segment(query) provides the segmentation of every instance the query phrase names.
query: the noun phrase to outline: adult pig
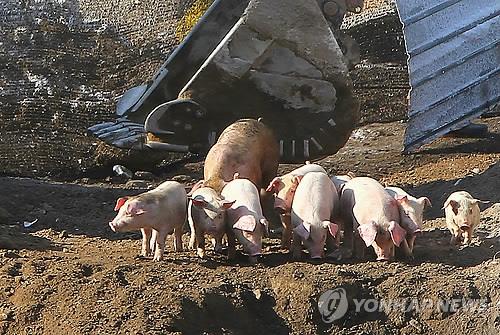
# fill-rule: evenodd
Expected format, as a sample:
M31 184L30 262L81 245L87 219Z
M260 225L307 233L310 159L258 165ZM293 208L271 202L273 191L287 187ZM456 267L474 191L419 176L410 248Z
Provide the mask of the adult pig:
M324 168L316 164L311 164L306 161L306 164L282 176L274 178L268 186L266 191L275 194L274 203L274 209L280 214L283 230L281 244L282 248L290 249L290 246L292 234L292 227L290 215L294 195L300 180L304 175L310 172L321 172L327 174Z
M230 199L236 202L227 211L228 239L228 258L234 257L235 252L234 235L242 245L244 252L248 254L252 263L256 261L257 257L262 253L262 237L267 230L268 226L268 222L264 216L262 210L259 197L259 192L255 185L247 179L240 179L236 178L225 186L222 191L222 196L226 199ZM235 235L230 234L231 229Z
M423 218L424 208L432 206L429 198L425 197L416 198L399 187L387 187L385 188L389 195L398 201L399 209L400 210L401 226L408 232L406 239L410 252L413 252L414 244L416 238L416 234L420 232L423 227Z
M480 212L479 203L488 203L487 201L483 201L473 198L472 195L465 191L458 191L451 194L445 202L443 208L445 210L446 224L452 235L450 242L453 245L461 243L469 244L475 229L480 224Z
M137 230L141 229L142 235L142 244L141 255L147 257L154 251L153 261L159 261L163 258L166 236L173 233L175 237L174 242L174 247L175 251L182 251L182 240L183 226L186 220L187 212L187 196L183 185L174 181L168 181L161 184L156 188L147 192L134 196L122 197L118 199L115 208L118 213L114 219L108 224L114 232L119 232Z
M266 126L263 122L251 119L244 119L236 122L227 127L221 134L216 143L209 151L205 160L204 169L204 186L213 188L217 193L221 192L225 185L233 179L235 173L239 174L241 178L245 178L253 182L258 189L264 189L272 179L276 176L279 159L279 145L271 129Z
M205 258L205 234L211 235L214 240L214 248L216 252L221 252L222 248L222 239L226 231L225 218L226 220L226 210L232 206L234 202L226 200L211 188L207 187L200 187L191 193L188 208L188 220L191 232L190 243L190 248L194 249L196 247L198 257Z
M389 195L381 184L377 181L368 177L357 177L348 181L344 186L341 193L340 201L341 211L346 227L352 226L356 232L357 240L361 239L367 247L372 246L377 256L377 260L391 260L394 256L395 250L395 246L400 246L405 239L406 235L406 231L400 226L400 215L397 201ZM346 242L352 245L352 230L346 228L344 233ZM365 247L358 244L356 250L359 256L364 257Z
M292 257L299 260L301 256L302 244L308 249L311 258L323 258L325 254L324 250L328 235L335 237L339 229L338 225L333 222L339 202L337 190L327 174L323 172L309 172L302 177L298 185L293 199L291 211L291 221L293 227Z

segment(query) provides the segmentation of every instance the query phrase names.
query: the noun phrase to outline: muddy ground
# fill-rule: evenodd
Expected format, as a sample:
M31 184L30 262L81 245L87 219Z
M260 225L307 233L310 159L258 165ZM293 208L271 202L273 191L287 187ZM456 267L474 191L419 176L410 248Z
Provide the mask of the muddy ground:
M191 163L155 178L152 182L118 183L115 178L96 180L85 178L69 183L5 177L0 179L0 275L0 334L308 334L500 334L500 117L481 120L488 125L492 134L480 139L441 139L415 155L405 156L400 155L404 123L372 124L356 130L346 146L337 154L319 162L332 173L352 172L380 179L383 183L405 187L417 196L427 195L435 205L426 212L425 232L417 241L414 260L382 263L373 260L337 263L330 261L315 263L309 261L291 262L287 254L279 249L279 239L266 239L266 253L258 265L250 266L242 255L232 263L210 252L207 260L198 260L192 250L173 254L171 242L165 260L159 263L137 257L140 248L139 233L114 234L106 224L114 216L113 207L117 196L141 192L134 186L145 186L172 178L189 184L201 176L201 163ZM466 190L491 204L483 206L481 225L471 246L455 249L450 247L441 207L447 196L455 190ZM325 291L340 287L345 289L350 303L344 317L330 324L323 322L317 306L318 297ZM397 303L416 298L417 303L391 307L357 310L354 299L374 299ZM454 310L445 306L451 300L470 303ZM22 223L36 220L28 229ZM282 171L292 170L293 166L284 165Z

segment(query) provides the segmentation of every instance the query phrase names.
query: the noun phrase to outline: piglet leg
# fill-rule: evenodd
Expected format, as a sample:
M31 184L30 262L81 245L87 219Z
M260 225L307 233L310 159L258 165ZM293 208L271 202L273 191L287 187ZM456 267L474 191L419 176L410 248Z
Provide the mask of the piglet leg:
M176 227L178 228L174 228L174 250L177 252L183 251L182 236L183 231L182 227Z
M164 252L165 248L165 242L167 234L168 233L164 230L159 230L161 231L157 231L156 237L156 245L153 260L155 261L159 261L163 259Z
M288 249L289 250L291 246L292 232L291 216L289 215L280 215L283 228L281 243L281 247L284 249Z
M195 230L195 236L197 255L201 258L205 258L205 238L203 232L199 231L200 230Z
M231 228L226 228L226 232L228 248L227 253L228 260L232 260L236 258L236 238L234 233Z
M151 251L150 243L152 235L152 229L150 228L141 228L142 238L141 256L145 257L149 257L150 256L152 252Z

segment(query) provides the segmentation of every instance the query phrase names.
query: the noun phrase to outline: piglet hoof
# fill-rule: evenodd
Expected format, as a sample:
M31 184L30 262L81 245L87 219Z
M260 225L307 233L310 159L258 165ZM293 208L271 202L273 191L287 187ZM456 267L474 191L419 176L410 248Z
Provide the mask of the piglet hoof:
M163 260L163 255L154 255L153 260L155 262L159 262Z

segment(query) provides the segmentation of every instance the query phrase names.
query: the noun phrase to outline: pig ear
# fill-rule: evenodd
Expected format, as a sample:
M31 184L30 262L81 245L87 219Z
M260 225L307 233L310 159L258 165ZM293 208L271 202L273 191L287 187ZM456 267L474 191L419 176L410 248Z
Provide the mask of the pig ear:
M308 165L312 163L308 160L306 160L305 163L305 165Z
M232 207L232 205L237 201L233 201L223 200L222 203L222 208L227 210L228 209Z
M407 204L408 202L408 197L405 195L396 195L395 198L400 204Z
M117 200L114 210L114 211L118 211L125 203L128 199L130 197L126 196L125 197L121 197L118 199Z
M195 196L197 197L191 198L191 200L194 206L199 207L205 207L207 204L203 196L199 195Z
M193 186L189 193L187 195L189 196L193 194L193 192L202 187L203 187L204 183L204 180L201 180L199 181L195 184Z
M399 247L402 241L405 239L406 235L406 230L403 229L397 222L393 221L391 221L389 225L389 226L388 230L391 236L391 238L394 244Z
M299 176L294 176L292 180L292 182L296 187L299 184L303 177L302 175L297 175Z
M238 229L245 231L252 232L255 230L257 224L255 219L256 218L251 215L247 215L240 217L237 222L233 225L233 228Z
M488 204L491 202L489 201L484 201L476 199L473 199L472 202L472 204L482 203L483 204Z
M425 205L423 206L426 207L432 207L432 204L429 198L425 197L420 197L417 201L421 204Z
M458 210L459 204L457 201L453 200L449 200L447 201L446 201L442 209L445 209L446 207L451 205L454 213L456 215L458 214Z
M133 203L129 203L127 209L127 213L133 216L136 216L141 215L145 213L145 211L142 205L141 205L137 202L131 202Z
M367 247L371 246L375 240L377 233L377 231L376 226L374 222L369 223L371 224L363 224L358 227L358 233L365 243Z
M271 182L267 188L266 189L267 192L272 192L274 193L278 192L280 184L281 184L281 178L279 177L275 177Z
M322 224L325 229L328 229L330 234L334 237L336 236L339 229L339 226L336 224L332 222L328 221L323 221Z
M352 179L356 177L356 176L353 172L349 171L348 173L347 171L347 176L351 178Z
M300 236L303 240L307 240L309 238L310 234L310 224L307 222L302 222L302 223L293 229L294 233L295 233Z

